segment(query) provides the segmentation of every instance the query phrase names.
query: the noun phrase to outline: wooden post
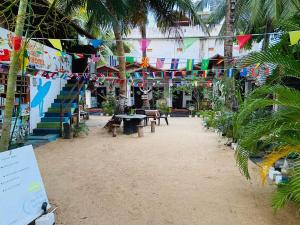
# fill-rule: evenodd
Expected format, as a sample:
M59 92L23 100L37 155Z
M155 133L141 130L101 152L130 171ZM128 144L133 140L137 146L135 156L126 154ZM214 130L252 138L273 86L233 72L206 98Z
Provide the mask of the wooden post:
M113 137L117 137L117 128L121 126L120 125L114 124L112 126L112 135Z
M138 137L144 137L144 133L143 128L145 126L141 125L136 126L138 127Z
M155 133L155 128L156 122L157 121L153 120L151 122L151 133Z
M81 92L80 88L80 84L79 82L81 81L78 81L77 84L77 89L78 95L76 100L78 109L77 118L76 126L79 127L80 115L80 90ZM73 102L69 103L72 104L72 103Z

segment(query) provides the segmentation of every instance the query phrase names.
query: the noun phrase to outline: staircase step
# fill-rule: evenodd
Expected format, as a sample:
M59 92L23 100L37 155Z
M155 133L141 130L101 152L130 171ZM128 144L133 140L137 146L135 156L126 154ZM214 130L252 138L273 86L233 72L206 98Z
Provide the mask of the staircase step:
M76 96L78 93L78 91L76 90L72 92L69 90L62 90L60 93L60 95L65 95L63 96L69 95ZM80 92L79 90L79 94L82 94L83 93L82 89Z
M67 107L76 108L77 106L77 104L75 103L70 103L72 104L66 103L65 104L64 102L63 107ZM59 103L52 103L51 106L51 108L60 108L61 104Z
M67 99L56 99L55 98L54 103L60 103L64 101L66 102L64 103L69 103L70 101L70 99L65 100ZM78 101L76 99L72 101L72 103L76 103Z
M38 141L45 141L49 142L54 141L60 136L57 134L50 134L46 135L31 135L27 137L27 140Z
M48 111L50 113L60 113L60 108L49 108ZM62 111L67 112L71 112L72 110L72 108L68 107L62 109L64 110Z
M45 115L45 117L60 117L60 113L58 113L46 112ZM71 115L71 112L66 112L68 113L64 113L63 116L64 117L69 117L70 119Z
M41 122L60 122L60 117L45 117L41 119ZM62 120L63 123L69 122L69 118L67 117L63 117Z
M58 134L56 135L60 134L60 129L56 129L52 128L53 129L41 128L37 128L33 130L33 135L41 136L51 134Z
M74 98L75 97L77 96L75 95L59 95L58 94L57 99L70 100Z
M71 91L73 89L73 91L77 91L80 89L76 87L77 88L72 89L74 88L71 86L66 86L68 87L64 87L63 86L62 91Z
M60 122L41 122L37 124L37 128L46 128L55 129L59 129L60 127Z

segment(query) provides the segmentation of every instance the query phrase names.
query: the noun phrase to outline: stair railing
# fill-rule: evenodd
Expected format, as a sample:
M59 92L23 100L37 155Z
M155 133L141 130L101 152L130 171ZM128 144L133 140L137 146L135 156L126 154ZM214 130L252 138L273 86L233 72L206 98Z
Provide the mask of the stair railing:
M80 117L79 106L79 98L81 90L84 85L84 81L78 80L74 86L74 87L68 92L73 93L77 87L76 95L69 101L65 107L64 106L64 105L68 99L63 99L60 104L60 135L62 138L63 134L63 119L64 115L67 111L64 109L71 107L72 104L75 99L77 99L77 105L78 109L77 118L77 125L78 125ZM72 117L71 118L72 120Z

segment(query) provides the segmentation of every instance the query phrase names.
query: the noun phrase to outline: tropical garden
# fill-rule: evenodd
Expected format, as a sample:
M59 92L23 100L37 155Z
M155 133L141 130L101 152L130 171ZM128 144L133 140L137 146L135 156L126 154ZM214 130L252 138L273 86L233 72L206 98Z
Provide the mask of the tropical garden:
M109 0L105 1L83 0L54 0L50 3L66 15L97 36L107 39L115 40L115 43L103 47L103 55L113 50L118 57L120 72L120 78L126 80L125 57L127 46L121 38L133 28L138 27L141 32L141 38L147 38L146 28L149 13L153 14L160 29L165 33L172 33L180 39L183 33L176 21L183 16L187 16L202 27L208 35L211 28L216 24L224 21L220 34L224 40L224 59L232 59L232 52L235 34L249 33L253 34L262 33L267 35L253 36L252 40L263 44L262 51L252 53L236 61L230 60L225 60L224 68L237 67L234 77L215 78L212 85L218 87L218 93L207 94L207 88L198 89L190 84L173 90L193 93L195 101L197 113L202 116L207 127L216 129L237 144L235 155L236 160L241 172L249 180L248 161L258 155L263 156L262 162L258 163L263 183L265 183L269 170L279 159L288 159L289 165L285 175L287 179L279 184L273 198L273 206L276 211L291 201L300 207L300 141L300 61L300 44L291 45L289 32L300 30L300 0L294 0L227 0L221 1L217 11L212 14L208 19L202 19L197 13L203 9L206 1L174 0ZM250 92L245 94L243 87L245 80L240 78L240 69L259 64L271 67L266 82L260 83ZM16 51L12 55L12 62L9 73L9 88L7 105L13 105L13 98L15 86L15 77L17 73L21 53ZM1 149L8 150L12 111L7 109L1 140ZM24 32L25 13L29 0L20 0L19 15L15 29L16 35L22 36ZM210 110L204 110L199 104L204 95L210 103ZM270 34L274 32L279 33L277 43L270 43ZM122 84L120 92L125 94L126 88L126 83ZM113 108L115 103L113 99L108 107ZM252 46L250 41L247 46ZM163 103L161 108L166 107ZM144 57L147 52L143 52Z
M271 44L268 37L259 37L258 41L263 41L263 51L252 53L236 62L238 69L253 65L269 65L271 69L264 84L258 84L256 88L245 96L243 92L241 82L239 78L239 72L235 74L235 79L227 78L213 81L220 86L222 95L212 97L212 110L201 112L207 127L213 127L237 144L235 155L236 160L241 172L246 178L250 179L248 164L249 160L259 155L264 158L259 164L262 182L265 183L270 169L279 159L287 159L289 163L288 171L285 171L286 180L278 185L277 190L274 194L272 205L276 211L291 201L300 207L300 170L299 147L299 102L300 98L299 85L299 53L300 49L298 44L291 45L289 32L299 30L300 1L258 1L248 0L246 1L236 1L232 26L234 33L248 33L281 32L277 42ZM209 18L208 23L213 23L228 16L227 4L231 1L223 1L218 11ZM225 22L224 33L228 27Z

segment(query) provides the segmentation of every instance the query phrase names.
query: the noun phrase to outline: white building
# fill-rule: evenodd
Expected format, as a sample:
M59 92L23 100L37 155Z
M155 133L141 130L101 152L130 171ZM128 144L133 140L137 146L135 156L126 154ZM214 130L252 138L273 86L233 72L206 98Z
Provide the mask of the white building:
M173 58L179 59L179 64L178 69L182 69L186 68L187 60L190 59L194 59L196 64L200 63L203 59L207 59L217 55L224 56L224 41L218 37L222 25L216 25L210 32L210 36L202 30L200 26L182 26L181 28L183 40L176 40L174 35L163 34L157 27L147 27L147 38L149 42L146 52L150 65L155 67L158 58L165 58L165 63L163 69L167 70L171 68L171 62ZM141 36L139 29L134 29L131 33L124 38L132 48L131 52L126 55L130 56L134 56L137 62L141 62L142 58L142 52L140 44ZM252 51L257 51L261 50L261 43L253 43L252 50L239 49L238 43L234 43L233 52L233 57L240 57L248 54ZM171 93L168 101L170 107L183 108L187 108L187 102L191 100L191 96L187 96L183 93L181 106L175 106L173 97Z

